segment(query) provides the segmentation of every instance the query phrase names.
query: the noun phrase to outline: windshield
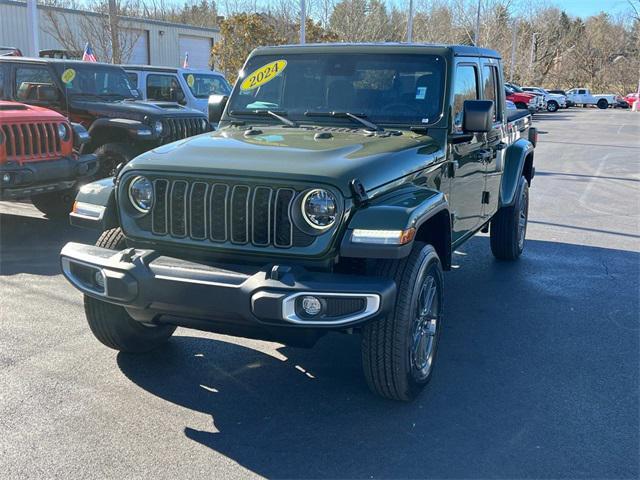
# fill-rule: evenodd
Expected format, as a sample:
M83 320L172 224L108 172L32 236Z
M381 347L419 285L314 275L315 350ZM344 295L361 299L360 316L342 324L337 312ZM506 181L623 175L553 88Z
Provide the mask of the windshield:
M207 98L213 94L229 95L231 91L230 86L222 76L214 74L198 73L184 73L183 76L192 94L197 98Z
M294 119L310 121L309 116L320 122L340 118L342 122L354 123L344 116L322 116L323 113L339 112L357 115L377 124L402 124L421 125L434 123L440 118L444 94L444 60L441 56L419 54L331 54L321 53L312 55L292 54L254 56L249 60L235 86L227 111L232 116L254 110L271 110Z
M118 67L104 65L98 65L87 62L86 64L75 63L71 64L60 63L55 66L63 85L70 96L98 97L108 99L134 99L138 97L137 91L132 87L124 70Z

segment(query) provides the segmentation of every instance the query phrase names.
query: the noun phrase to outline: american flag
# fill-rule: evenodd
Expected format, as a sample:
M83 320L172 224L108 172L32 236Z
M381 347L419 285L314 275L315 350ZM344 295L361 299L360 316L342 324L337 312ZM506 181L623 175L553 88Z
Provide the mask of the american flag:
M183 68L189 68L188 53L189 52L186 52L183 64Z
M83 61L92 62L97 62L97 59L89 42L87 42L83 53L82 59Z

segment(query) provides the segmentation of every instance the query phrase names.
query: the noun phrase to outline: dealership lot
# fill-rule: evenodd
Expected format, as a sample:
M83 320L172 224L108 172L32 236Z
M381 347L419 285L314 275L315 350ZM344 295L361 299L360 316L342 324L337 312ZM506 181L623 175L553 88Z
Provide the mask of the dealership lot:
M0 428L0 469L5 477L154 478L341 477L560 477L625 478L638 476L638 395L640 236L640 114L615 110L574 109L536 116L540 139L536 154L537 175L532 185L528 242L523 258L515 264L498 263L491 256L486 235L474 239L455 255L456 268L445 277L449 302L436 375L424 395L412 404L396 404L370 395L360 371L358 338L335 335L323 338L313 350L299 350L275 344L180 330L162 350L141 356L120 355L100 345L91 335L84 319L81 297L60 275L57 254L66 241L92 242L98 235L44 219L30 204L0 205Z

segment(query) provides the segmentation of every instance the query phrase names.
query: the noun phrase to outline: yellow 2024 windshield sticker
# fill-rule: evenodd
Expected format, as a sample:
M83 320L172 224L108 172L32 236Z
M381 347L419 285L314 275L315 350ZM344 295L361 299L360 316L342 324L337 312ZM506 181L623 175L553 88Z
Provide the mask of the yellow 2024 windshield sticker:
M195 78L193 74L189 74L187 77L187 83L189 87L193 87L193 86L195 82Z
M246 91L255 89L267 83L275 78L287 67L287 60L276 60L261 67L255 70L244 79L240 87L242 91Z
M65 70L64 71L61 77L61 78L64 83L69 83L73 81L75 79L76 75L76 70L70 68Z

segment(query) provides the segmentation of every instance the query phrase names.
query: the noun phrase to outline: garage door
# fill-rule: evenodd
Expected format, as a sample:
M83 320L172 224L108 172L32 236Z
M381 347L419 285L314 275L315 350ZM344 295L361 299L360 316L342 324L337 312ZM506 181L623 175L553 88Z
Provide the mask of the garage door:
M179 35L179 67L183 65L185 55L188 51L189 59L189 67L196 69L210 69L209 65L211 52L212 43L210 38L183 35Z
M129 59L124 63L135 65L149 65L148 30L129 30L130 34L130 39L127 43L128 45L124 48L129 48L129 45L131 45L130 50ZM130 43L134 41L133 45Z

